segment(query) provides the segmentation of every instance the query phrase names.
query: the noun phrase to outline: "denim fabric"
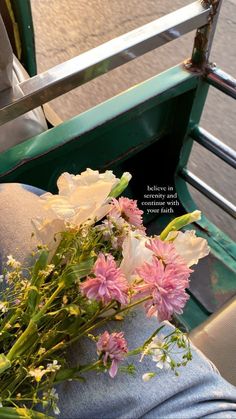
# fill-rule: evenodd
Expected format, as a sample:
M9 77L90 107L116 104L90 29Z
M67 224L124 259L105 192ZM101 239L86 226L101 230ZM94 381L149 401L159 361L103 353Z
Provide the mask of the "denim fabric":
M57 387L60 397L59 406L61 410L60 419L133 419L140 418L151 419L162 418L166 419L217 418L236 418L236 388L224 380L219 374L214 366L197 349L193 347L193 359L187 366L180 369L180 376L176 377L172 372L157 370L153 361L146 357L139 363L139 357L132 359L137 368L136 376L131 376L126 373L120 373L112 380L108 374L102 374L86 373L86 383L78 382L67 382ZM24 261L25 255L35 244L31 237L31 217L47 214L40 207L38 197L20 185L5 185L0 185L0 255L4 261L7 254L11 254ZM158 326L156 319L147 320L142 310L138 310L136 313L127 317L124 323L116 322L113 326L124 331L130 350L144 342ZM94 343L87 339L85 339L73 347L68 353L68 359L73 363L83 363L97 357ZM159 371L158 375L145 384L142 380L142 374L150 371ZM169 333L174 327L166 322L165 333ZM111 324L106 329L112 330Z
M43 217L47 217L48 212L44 209L37 195L40 195L43 191L37 188L33 188L34 193L31 192L31 187L14 183L8 184L0 184L0 274L7 255L11 254L18 260L26 264L32 263L32 259L29 255L38 243L35 237L31 237L34 230L31 220L32 218Z
M59 406L61 411L60 418L69 419L77 418L84 419L132 419L141 418L150 419L163 418L167 419L174 418L185 419L206 417L211 418L236 418L236 388L222 378L213 364L203 355L196 348L192 347L193 359L186 367L180 367L180 374L177 378L172 371L158 370L150 357L145 357L140 363L140 356L132 358L137 371L135 376L120 372L113 380L108 374L101 373L97 374L91 373L85 374L86 382L70 382L64 383L58 387L60 400ZM156 319L146 319L142 309L138 309L134 314L127 317L124 323L116 322L113 326L109 325L106 330L123 330L128 341L129 349L133 349L143 343L155 330L158 326ZM95 344L88 339L84 339L69 352L69 359L73 364L77 362L84 363L89 360L96 358ZM155 371L159 374L148 382L142 382L142 374ZM168 334L175 328L167 322L162 332ZM131 364L131 358L127 360Z

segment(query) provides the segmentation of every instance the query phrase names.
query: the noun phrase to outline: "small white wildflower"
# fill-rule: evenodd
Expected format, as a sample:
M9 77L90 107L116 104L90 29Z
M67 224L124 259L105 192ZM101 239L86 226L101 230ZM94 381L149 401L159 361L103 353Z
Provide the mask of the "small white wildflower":
M161 350L159 354L155 353L155 354L152 358L156 363L156 367L160 369L164 369L166 370L171 368L171 360L169 356L164 354Z
M58 393L56 392L55 388L52 388L45 392L43 392L43 400L47 400L48 402L50 399L51 406L53 410L55 415L57 415L61 412L60 411L57 405L57 402L59 399Z
M152 340L145 348L141 356L140 362L142 362L143 358L147 355L152 355L154 354L154 350L158 350L158 351L162 348L163 348L164 343L162 337L162 335L159 336L161 337L155 336Z
M59 400L59 396L58 393L57 393L55 388L51 388L53 389L49 390L48 395L55 400Z
M164 347L165 347L164 335L160 334L159 336L155 336L152 340L146 347L144 350L142 355L140 361L142 361L143 357L147 355L148 355L152 356L152 360L156 363L156 367L162 369L169 369L171 361L170 357L166 354Z
M7 263L7 267L8 266L15 269L19 269L21 267L21 263L14 258L13 257L12 255L8 255L7 258L8 259L6 265Z
M47 364L47 372L54 372L60 369L61 367L60 363L59 365L57 360L53 360L53 363L51 363Z
M40 270L39 273L39 275L45 276L45 277L49 275L53 270L55 267L55 265L53 264L49 264L49 266L48 264L44 270Z
M57 402L59 399L58 393L56 392L55 388L52 388L50 394L52 401L52 407L55 415L59 415L60 413L60 411L57 405Z
M143 374L142 379L144 382L147 382L151 379L156 375L156 373L152 373L151 372Z
M56 404L53 404L53 411L55 415L59 415L60 414L60 410Z
M7 302L0 302L0 310L2 313L6 313L8 311Z
M4 407L3 406L3 405L0 399L0 408Z
M17 278L18 280L19 276L19 272L17 271L11 271L13 272L8 272L5 277L5 279L8 285L9 283L9 285L16 281Z
M4 275L1 274L0 277L0 283L2 283L4 279Z
M47 370L43 369L43 367L41 366L39 367L29 371L29 375L35 378L36 382L40 382L44 374L46 374Z

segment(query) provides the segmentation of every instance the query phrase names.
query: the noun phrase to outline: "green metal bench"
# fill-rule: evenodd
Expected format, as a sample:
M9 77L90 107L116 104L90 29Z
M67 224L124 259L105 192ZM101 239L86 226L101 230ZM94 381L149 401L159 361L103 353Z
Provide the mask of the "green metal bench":
M194 210L196 206L189 192L187 184L191 184L236 219L236 207L186 169L193 142L196 141L233 167L236 168L236 153L199 126L201 116L210 84L232 97L236 98L236 84L235 80L208 62L209 55L221 1L207 0L195 2L187 6L133 31L121 36L30 79L20 84L25 96L13 103L6 104L0 111L0 124L3 124L30 110L127 62L180 36L197 28L193 53L191 59L164 72L61 124L6 151L0 155L0 182L19 182L31 184L50 191L56 191L56 179L64 170L75 174L89 167L100 170L111 169L119 175L122 171L129 171L134 175L128 191L129 196L137 198L141 207L146 210L143 197L147 190L147 185L168 185L177 191L180 204L176 209L175 215ZM182 316L178 319L186 328L191 329L203 322L208 316L236 293L236 244L204 216L194 225L197 234L207 239L211 248L211 255L199 264L194 273L190 290L191 297ZM146 213L145 217L150 233L159 232L161 228L174 214L159 215ZM19 4L13 1L20 17L25 9L30 17L29 1L22 0ZM19 25L24 26L24 22L19 20Z

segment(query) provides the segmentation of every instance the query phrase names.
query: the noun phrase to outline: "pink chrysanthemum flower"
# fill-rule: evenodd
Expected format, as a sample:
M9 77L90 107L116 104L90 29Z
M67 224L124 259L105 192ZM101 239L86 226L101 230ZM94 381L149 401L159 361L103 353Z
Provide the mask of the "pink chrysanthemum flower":
M162 240L158 238L153 238L155 239L150 239L150 241L146 243L146 247L151 250L158 259L159 259L166 265L170 263L183 263L184 261L181 257L176 251L176 249L173 243L170 243Z
M124 337L123 332L114 332L109 334L106 330L100 337L97 343L97 350L99 355L101 355L104 365L107 366L108 361L111 361L111 365L109 369L109 374L113 379L117 373L119 363L125 358L125 354L128 352L127 343Z
M185 290L189 285L189 276L192 271L184 263L164 265L162 261L157 259L154 255L152 263L144 263L141 267L137 269L137 273L143 281L134 287L138 297L152 296L149 302L148 300L145 305L146 312L148 317L155 315L158 317L159 321L168 320L175 313L180 314L185 304L189 297Z
M138 227L142 229L144 228L142 224L143 222L142 217L143 211L138 208L137 205L137 201L125 197L121 197L117 200L118 199L113 198L112 203L112 208L108 215L110 215L115 218L122 217L129 223L134 226Z
M128 282L125 276L119 268L117 268L116 263L112 255L109 254L106 258L104 254L100 253L97 259L93 268L93 272L96 277L88 277L80 286L81 291L83 295L90 299L101 301L106 304L114 300L118 301L122 304L127 304L128 300L128 291L129 287Z

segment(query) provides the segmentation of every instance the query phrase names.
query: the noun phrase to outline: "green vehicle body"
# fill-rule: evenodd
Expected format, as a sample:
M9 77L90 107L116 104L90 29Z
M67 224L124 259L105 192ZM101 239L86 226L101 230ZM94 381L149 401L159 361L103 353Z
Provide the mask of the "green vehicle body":
M209 86L209 82L201 70L205 52L196 43L191 66L183 64L174 67L71 119L0 154L0 182L19 182L33 185L52 192L56 192L56 180L62 172L78 173L87 168L102 170L112 169L118 176L125 171L131 171L133 178L127 191L127 195L138 200L140 206L145 212L145 206L142 207L143 196L147 191L147 185L170 185L177 192L180 205L176 208L175 216L197 209L189 191L186 181L182 175L186 168L203 109ZM203 281L202 288L208 293L210 304L204 302L204 296L190 289L190 297L183 314L177 319L186 329L190 330L200 324L214 311L236 293L236 244L203 215L201 220L193 224L198 235L207 239L211 249L211 255L198 265L194 274L194 283ZM11 1L20 30L24 64L31 76L36 72L33 27L29 0ZM164 225L171 220L172 214L157 215L153 214L145 214L145 221L151 233L159 233Z

